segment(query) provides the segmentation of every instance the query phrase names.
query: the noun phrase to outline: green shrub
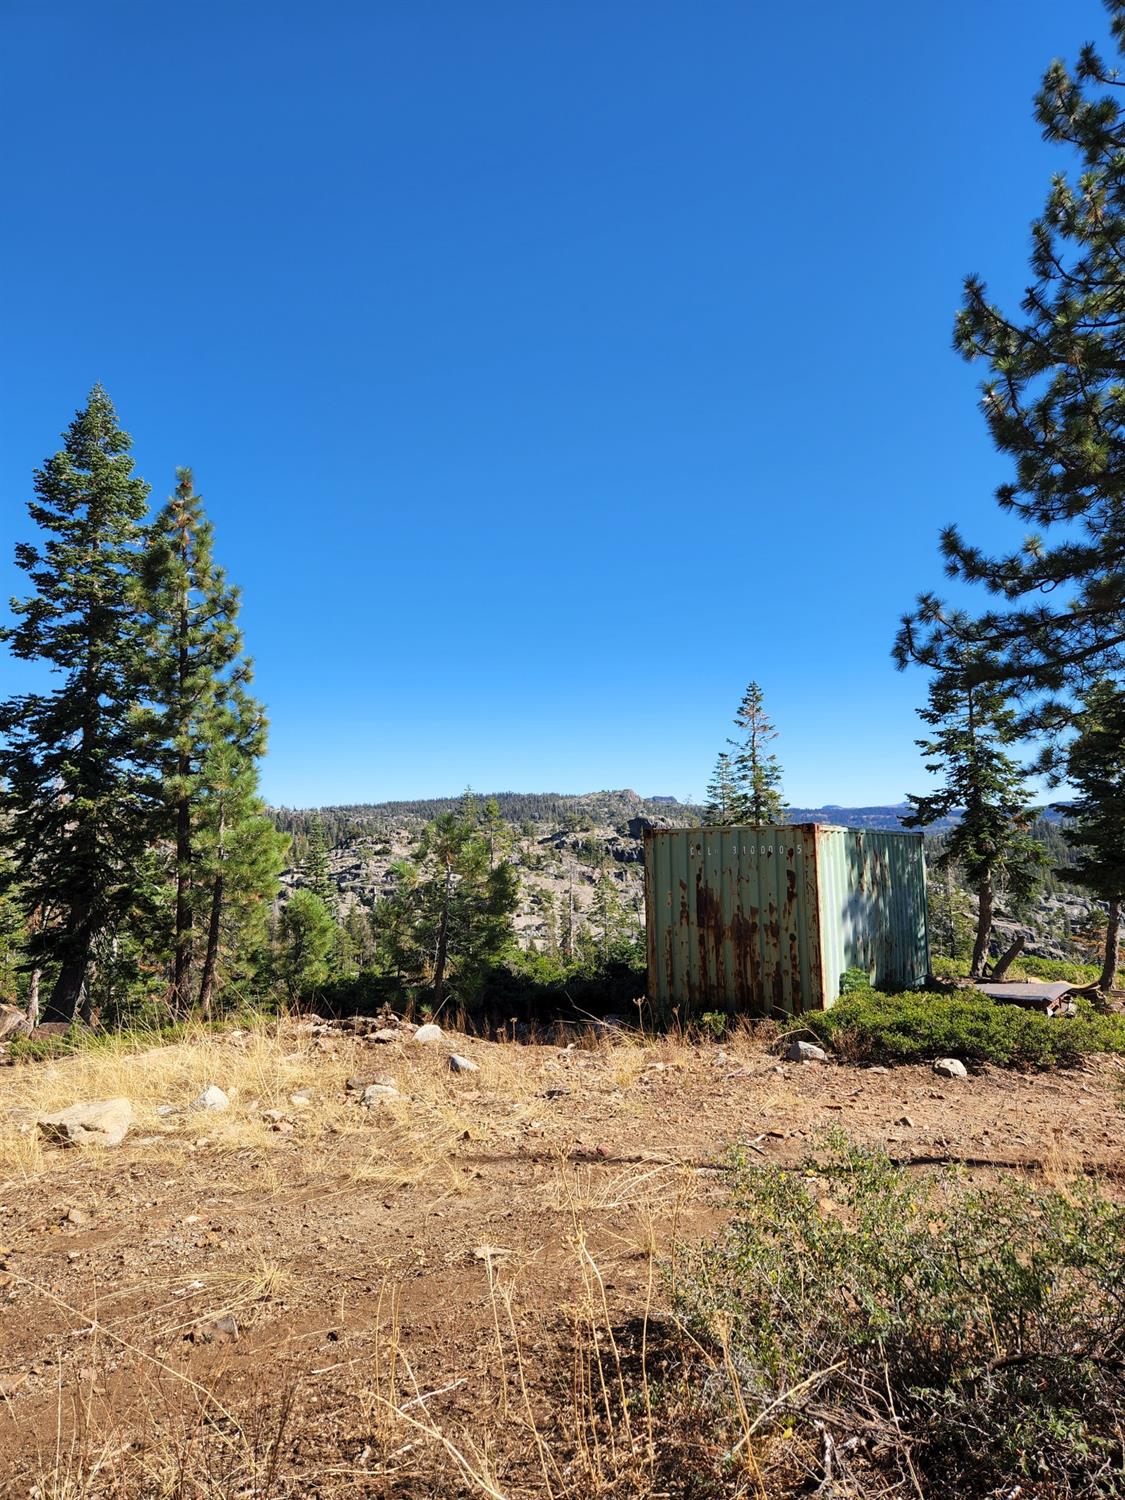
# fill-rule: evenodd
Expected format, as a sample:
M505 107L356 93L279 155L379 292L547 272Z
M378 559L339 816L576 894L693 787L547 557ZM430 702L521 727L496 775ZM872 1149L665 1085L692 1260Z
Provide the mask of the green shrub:
M1022 956L1012 962L1006 979L1036 978L1051 981L1061 980L1078 985L1093 984L1100 978L1101 964L1085 964L1068 960L1059 960L1030 956ZM935 977L951 980L968 977L969 959L955 959L934 955L931 959L931 972ZM1125 987L1125 975L1119 970L1116 981L1117 987Z
M810 1159L806 1176L739 1157L735 1163L732 1218L719 1240L698 1250L676 1287L679 1313L696 1339L718 1350L738 1394L709 1387L716 1418L782 1450L807 1473L832 1456L831 1494L1015 1495L1109 1497L1125 1494L1125 1210L1083 1182L1062 1193L1016 1183L980 1190L952 1177L913 1174L836 1136L820 1165Z
M870 990L842 996L829 1011L805 1013L801 1022L844 1057L857 1062L913 1062L948 1056L1017 1068L1073 1067L1085 1055L1102 1051L1125 1054L1125 1017L1097 1014L1083 1001L1075 1018L1052 1018L1022 1007L997 1002L970 990L947 996L922 991L888 995Z
M704 1034L716 1041L721 1041L726 1037L729 1025L730 1018L726 1012L720 1011L706 1011L699 1016L699 1025Z
M967 977L969 964L967 960L962 960L931 954L930 971L933 977L950 980Z

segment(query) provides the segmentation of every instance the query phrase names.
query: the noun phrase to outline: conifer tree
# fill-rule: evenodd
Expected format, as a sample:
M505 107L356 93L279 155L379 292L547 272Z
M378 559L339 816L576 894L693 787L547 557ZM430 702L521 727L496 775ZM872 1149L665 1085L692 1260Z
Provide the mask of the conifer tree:
M1125 901L1125 692L1108 680L1092 685L1085 695L1078 723L1078 733L1067 749L1067 779L1079 795L1062 809L1072 818L1063 831L1068 842L1078 851L1077 864L1061 873L1081 883L1107 904L1108 912L1100 989L1112 990L1118 968L1122 906Z
M258 794L258 762L265 749L267 726L261 706L238 684L215 715L214 736L200 768L196 844L194 852L195 885L206 914L206 940L199 982L198 1007L205 1016L211 1013L223 951L234 951L248 928L261 924L277 891L279 874L288 848L288 837L275 829Z
M502 816L496 797L489 797L484 804L480 814L480 824L482 833L488 845L490 869L495 868L497 861L505 856L511 844L511 836Z
M1000 603L977 617L926 592L903 621L894 650L900 667L914 660L941 670L967 651L974 652L974 670L983 680L1004 681L1025 703L1028 725L1050 730L1065 722L1071 695L1093 679L1125 670L1125 345L1125 173L1125 116L1117 71L1086 45L1073 72L1060 60L1049 65L1036 100L1036 117L1046 141L1068 147L1080 168L1075 176L1055 175L1041 216L1032 225L1031 280L1018 315L1003 312L977 276L967 278L954 343L966 359L987 365L982 404L994 444L1013 461L1014 474L995 491L999 505L1032 529L1020 549L996 557L967 542L955 525L944 528L940 544L949 576L982 584ZM1116 49L1125 56L1125 0L1106 0Z
M731 755L725 751L719 753L711 782L707 786L704 816L707 823L721 826L735 824L741 821L743 798L739 790L737 778Z
M313 816L308 835L308 847L303 866L306 888L319 898L330 912L334 909L336 894L329 872L327 834L323 820L319 813Z
M137 874L148 833L146 790L134 713L135 685L142 642L131 587L149 487L134 474L129 443L105 391L96 385L64 435L64 446L37 471L29 513L44 540L17 546L16 563L28 576L34 592L12 604L18 622L0 633L18 659L45 664L63 679L53 691L16 695L0 705L2 802L9 813L13 873L29 913L50 907L54 917L31 936L31 958L56 966L56 978L42 1020L69 1021L84 1000L96 941L126 919L139 895Z
M972 663L963 670L937 674L931 679L927 705L918 716L935 730L934 738L916 741L926 757L926 770L944 776L944 785L927 796L907 796L914 811L902 820L905 827L925 827L945 818L957 817L939 860L942 865L961 865L978 896L978 919L970 969L971 977L981 976L988 955L997 888L1001 883L1018 899L1026 899L1034 887L1044 864L1043 849L1026 835L1029 820L1022 769L1005 749L1017 739L1018 723L1014 708L1003 693L973 680Z
M741 737L729 741L736 752L733 758L736 802L732 810L736 821L759 825L778 824L784 820L785 803L780 790L782 773L777 757L767 749L777 737L777 731L764 710L764 696L757 682L750 682L734 720Z
M143 723L151 746L151 763L158 782L155 801L166 810L153 832L174 846L174 896L171 1004L174 1013L183 1014L191 1005L191 971L196 920L195 865L196 826L206 764L230 720L226 710L231 694L243 690L251 675L237 621L239 597L213 559L213 529L195 492L191 470L178 469L176 492L152 522L140 566L138 601L144 620L143 689L149 702Z
M513 865L505 859L490 868L488 842L479 829L476 801L467 790L459 811L442 814L424 828L416 853L422 873L417 895L422 944L433 955L432 984L435 1009L445 1001L448 972L453 964L463 985L472 983L485 965L499 957L511 940L512 918L518 903L518 879Z
M282 911L279 926L279 970L289 998L295 1000L308 996L327 982L331 971L330 958L335 946L337 930L336 924L323 901L309 889L301 889L294 892Z
M595 940L597 957L604 967L618 952L629 925L624 906L621 900L615 883L609 875L603 872L596 883L588 919Z

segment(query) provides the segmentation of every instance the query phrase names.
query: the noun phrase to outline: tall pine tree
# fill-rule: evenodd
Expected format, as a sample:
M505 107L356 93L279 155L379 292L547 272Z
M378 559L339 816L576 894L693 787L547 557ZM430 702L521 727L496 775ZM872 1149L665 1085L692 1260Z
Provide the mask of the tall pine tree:
M1036 100L1036 116L1046 141L1070 148L1079 171L1055 176L1042 214L1032 227L1031 279L1018 314L1008 314L990 300L983 280L969 276L955 327L955 344L966 359L987 365L981 402L995 445L1013 461L1014 475L995 492L1000 506L1031 529L1020 549L994 557L968 542L953 524L942 532L941 547L949 575L983 585L1000 603L977 617L927 592L904 620L894 650L900 667L913 660L943 670L968 650L979 678L1004 681L1025 703L1028 724L1050 730L1066 722L1065 708L1090 680L1125 671L1125 358L1125 117L1117 72L1088 45L1073 72L1057 60L1047 70ZM1116 49L1125 57L1125 0L1106 0Z
M148 830L144 766L139 762L134 693L142 641L130 584L147 508L148 485L134 475L129 440L104 389L96 386L64 435L64 446L36 472L29 514L44 539L16 547L16 561L33 586L29 597L12 602L17 624L0 632L17 658L46 665L62 678L55 690L14 696L0 706L2 802L12 815L9 826L12 870L29 913L51 910L52 920L37 927L30 940L32 958L55 968L54 985L41 1019L68 1022L84 1001L96 942L125 919L138 897L138 871Z
M174 849L171 1006L180 1015L190 1007L197 913L195 864L200 806L208 760L230 723L227 707L232 693L243 690L251 675L237 621L239 597L213 559L213 528L206 518L190 469L178 469L176 491L152 523L140 568L138 602L144 621L143 688L149 703L143 720L151 749L151 761L158 783L156 804L164 809L153 832Z
M755 825L772 825L784 822L785 804L781 791L782 770L777 758L767 747L777 738L777 731L764 709L764 696L757 682L750 682L733 721L741 736L729 741L736 753L733 758L736 802L733 809L734 820Z

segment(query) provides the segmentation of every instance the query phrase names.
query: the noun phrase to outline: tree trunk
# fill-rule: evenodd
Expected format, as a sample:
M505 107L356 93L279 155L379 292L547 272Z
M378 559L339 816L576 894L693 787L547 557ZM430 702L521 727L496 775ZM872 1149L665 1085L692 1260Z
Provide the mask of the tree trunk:
M1119 959L1119 944L1122 904L1120 897L1109 902L1103 968L1097 985L1103 992L1114 989Z
M202 971L199 995L199 1009L206 1020L210 1015L220 935L224 879L221 865L213 885L206 951Z
M172 1009L176 1018L185 1014L189 1007L188 980L191 963L193 934L193 917L190 898L192 849L190 801L182 796L177 809L176 854L175 943L172 994ZM186 775L186 768L180 772Z
M30 977L27 1010L28 1025L32 1028L38 1025L40 1004L39 995L42 970L38 966L31 970Z
M439 1007L443 1001L444 979L447 956L449 915L450 909L452 882L452 863L447 860L446 874L441 915L435 960L434 986L433 987L435 1007Z
M993 920L994 894L991 869L981 880L978 890L978 918L977 929L970 969L970 978L980 978L987 955Z
M89 964L90 938L85 936L75 940L62 964L41 1019L42 1023L63 1022L70 1025L85 999L86 977Z
M1015 958L1023 951L1025 940L1024 935L1020 934L1014 940L1007 950L1000 958L993 969L990 978L994 981L998 982L1003 979Z

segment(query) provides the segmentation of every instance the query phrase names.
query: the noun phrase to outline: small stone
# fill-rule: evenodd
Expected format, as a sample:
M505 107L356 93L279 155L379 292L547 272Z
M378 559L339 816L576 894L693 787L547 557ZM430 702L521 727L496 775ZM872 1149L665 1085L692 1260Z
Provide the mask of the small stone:
M968 1078L968 1071L963 1062L955 1058L943 1058L937 1060L933 1065L933 1071L939 1075L948 1078Z
M372 1083L363 1090L361 1103L368 1108L373 1108L384 1102L402 1098L394 1084Z
M443 1039L442 1029L437 1024L428 1023L421 1026L415 1031L413 1039L417 1043L428 1044L439 1042Z
M786 1053L787 1060L797 1062L808 1062L812 1061L826 1063L828 1059L826 1052L818 1046L804 1041L795 1040L790 1043Z
M399 1041L399 1033L396 1028L388 1027L382 1027L372 1033L369 1038L373 1043L382 1044L390 1044Z
M456 1073L473 1072L479 1071L479 1064L461 1055L453 1054L449 1060L450 1070Z
M277 1109L271 1109L263 1112L263 1120L269 1123L278 1124L285 1122L287 1118L284 1111Z
M80 1226L86 1224L89 1216L82 1210L76 1207L71 1207L64 1216L64 1222L73 1226Z
M174 1112L174 1106L166 1103L156 1106L155 1113L162 1117L170 1115Z
M188 1336L194 1343L228 1342L238 1341L239 1329L236 1319L229 1313L210 1322L196 1327Z
M290 1104L296 1108L301 1108L309 1106L312 1102L311 1096L308 1093L298 1092L290 1095L289 1100Z
M294 1133L295 1127L292 1121L283 1119L271 1123L270 1128L271 1132L286 1135Z
M49 1143L62 1145L110 1147L119 1145L124 1138L132 1122L132 1104L125 1097L74 1105L54 1114L40 1117L37 1122L39 1130Z
M193 1109L200 1109L222 1111L229 1108L230 1101L228 1095L218 1086L211 1084L206 1087L195 1099L192 1104Z
M898 1118L895 1123L900 1126L906 1127L911 1129L915 1128L915 1123L909 1115L904 1115Z

